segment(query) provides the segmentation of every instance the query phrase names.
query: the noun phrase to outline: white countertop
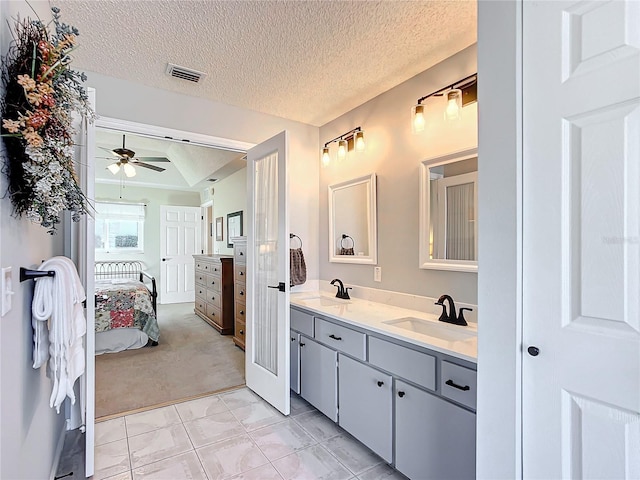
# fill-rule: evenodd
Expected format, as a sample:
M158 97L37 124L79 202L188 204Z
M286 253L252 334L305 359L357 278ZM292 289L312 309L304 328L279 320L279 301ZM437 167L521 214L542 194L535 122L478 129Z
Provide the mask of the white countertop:
M439 322L437 316L422 312L355 298L348 300L339 299L324 292L317 291L293 293L289 296L291 305L305 308L321 315L398 339L419 346L475 363L477 362L477 324L471 323L467 326L460 326ZM447 339L405 329L385 322L408 317L418 319L428 322L427 326L433 324L434 328L446 334Z

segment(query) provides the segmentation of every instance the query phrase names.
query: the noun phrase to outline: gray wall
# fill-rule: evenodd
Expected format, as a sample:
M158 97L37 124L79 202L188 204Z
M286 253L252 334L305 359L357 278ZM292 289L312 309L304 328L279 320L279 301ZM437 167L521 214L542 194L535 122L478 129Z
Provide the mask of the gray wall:
M419 269L418 240L419 202L419 164L425 159L477 146L477 103L465 107L461 123L453 127L445 123L443 117L444 100L437 98L426 102L427 129L420 136L411 133L410 110L418 98L444 87L477 71L476 46L474 45L325 125L320 130L320 148L324 143L353 128L361 126L365 133L366 151L361 154L350 152L346 160L320 169L320 278L327 281L337 276L349 284L435 297L445 293L451 294L456 300L477 304L477 274ZM328 186L372 172L377 173L378 235L378 265L382 267L382 282L373 282L373 265L359 265L332 263L328 262ZM330 147L333 156L338 147L333 143Z
M522 126L521 119L521 2L481 1L478 5L478 57L480 82L479 87L479 257L478 370L477 435L477 477L481 479L512 479L521 477L520 438L521 431L519 380L521 369L521 314L520 310L521 286L521 230L519 224L521 205Z
M37 267L43 260L63 253L62 233L51 237L44 228L26 221L13 218L11 203L4 195L7 185L3 174L0 181L0 266L12 267L13 307L0 321L0 479L44 479L49 477L57 443L64 426L64 413L57 415L49 405L52 383L46 376L46 367L34 371L32 364L31 300L34 286L32 281L19 283L19 267ZM1 39L0 54L5 55L10 37L6 22L12 23L18 12L22 18L29 16L33 19L33 13L24 2L2 2L0 3ZM42 18L48 18L47 6L35 3L34 6Z
M122 192L122 198L120 198L120 189L118 185L108 184L95 184L95 200L106 200L116 202L143 203L147 205L146 210L144 234L144 254L120 253L116 254L96 253L95 260L115 260L119 259L130 260L139 260L143 262L147 271L157 279L159 290L160 272L160 205L187 206L200 207L200 192L194 192L152 188L144 188L136 186L125 187Z
M246 235L247 231L247 169L244 168L219 182L214 184L215 192L213 198L213 220L215 229L215 219L219 217L223 217L223 241L214 241L214 253L227 254L233 255L233 248L228 248L227 214L239 211L243 211L243 234Z

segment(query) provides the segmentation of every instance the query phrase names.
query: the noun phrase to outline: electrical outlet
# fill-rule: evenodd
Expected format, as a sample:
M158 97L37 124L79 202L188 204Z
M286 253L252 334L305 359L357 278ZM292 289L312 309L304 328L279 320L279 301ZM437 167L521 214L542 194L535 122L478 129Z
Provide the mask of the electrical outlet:
M378 267L374 267L374 281L379 282L381 282L381 267L377 266Z

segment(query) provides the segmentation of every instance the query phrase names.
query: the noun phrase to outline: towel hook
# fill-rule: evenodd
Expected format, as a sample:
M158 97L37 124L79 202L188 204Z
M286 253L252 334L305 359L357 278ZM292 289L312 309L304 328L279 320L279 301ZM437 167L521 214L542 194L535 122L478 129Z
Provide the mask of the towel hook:
M20 282L23 282L27 280L40 278L41 277L52 277L56 275L54 270L43 271L37 270L32 270L21 267L20 270Z
M297 238L300 243L300 247L298 248L302 249L303 244L302 241L300 237L294 234L290 233L289 237L291 238L289 239Z

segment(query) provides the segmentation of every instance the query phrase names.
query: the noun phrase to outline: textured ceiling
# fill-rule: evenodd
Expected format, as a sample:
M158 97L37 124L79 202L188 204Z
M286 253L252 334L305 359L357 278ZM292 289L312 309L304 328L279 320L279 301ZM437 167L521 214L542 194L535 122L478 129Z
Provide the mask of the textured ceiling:
M184 1L94 1L58 0L64 21L80 29L80 47L75 53L74 68L91 71L189 95L205 98L319 126L330 121L470 45L476 41L476 2L469 0L447 1ZM173 78L164 74L168 62L205 72L207 77L199 85Z

